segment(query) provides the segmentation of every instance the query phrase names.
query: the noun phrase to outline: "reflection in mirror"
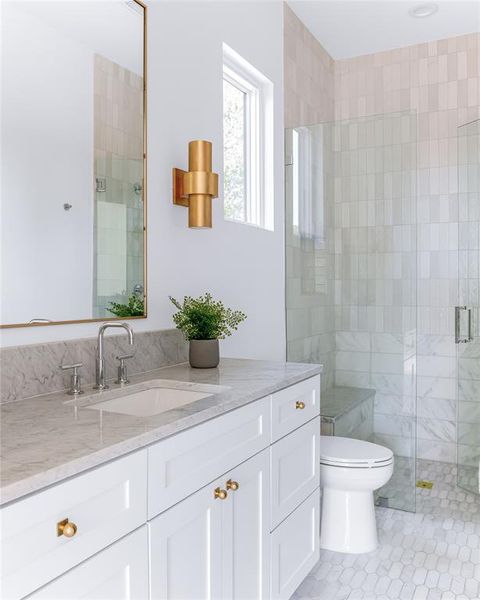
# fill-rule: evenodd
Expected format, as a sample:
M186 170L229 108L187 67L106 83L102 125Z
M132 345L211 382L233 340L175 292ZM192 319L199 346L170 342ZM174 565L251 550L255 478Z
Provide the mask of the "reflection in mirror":
M67 2L8 0L2 3L2 113L1 276L2 292L1 323L5 325L145 316L145 284L144 95L144 8L139 2L119 0L71 0Z

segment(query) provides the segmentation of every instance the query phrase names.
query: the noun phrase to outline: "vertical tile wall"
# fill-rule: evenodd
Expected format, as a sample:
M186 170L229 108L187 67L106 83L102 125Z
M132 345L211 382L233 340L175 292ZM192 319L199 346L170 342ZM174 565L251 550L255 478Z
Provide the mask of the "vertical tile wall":
M285 3L284 8L284 24L285 116L285 128L315 124L332 121L334 117L334 61L312 34Z
M97 188L95 206L96 242L94 268L93 317L107 317L111 314L105 308L111 300L125 303L137 284L143 285L143 81L142 77L99 55L94 56L95 175ZM104 191L98 191L98 186L104 184Z
M416 243L410 227L397 229L395 238L375 240L390 255L388 244L400 243L404 253L417 243L417 313L418 355L417 365L418 457L454 462L456 455L457 363L453 332L454 306L458 304L458 252L457 127L480 116L479 34L472 34L334 62L287 6L285 12L285 126L289 127L333 121L345 121L402 112L417 113L416 137L417 175ZM407 358L414 345L414 330L399 331L397 321L384 331L378 329L378 322L368 332L344 327L345 309L337 310L338 331L329 325L333 300L328 294L303 294L299 275L309 269L313 253L303 251L289 237L289 222L287 213L287 321L288 355L291 360L321 360L326 363L329 386L337 367L337 382L362 386L380 376L385 384L392 384L398 376L398 359L404 353ZM363 235L342 226L345 213L337 206L337 190L326 200L327 208L335 203L335 256L325 255L329 273L335 268L338 295L364 293L357 290L352 291L335 260L353 244L363 244ZM377 394L376 423L380 435L388 436L394 414L412 415L412 395L382 393ZM325 307L326 318L315 336L311 316L319 306ZM377 268L403 271L407 266L397 258L390 263L390 257ZM388 281L380 282L381 294L392 296L393 279L389 276ZM349 360L351 351L365 354L356 363ZM391 204L391 210L398 215L403 209L398 201ZM327 227L327 241L334 231ZM401 277L395 285L404 285ZM406 430L412 425L407 418ZM359 214L352 208L355 220ZM352 268L363 268L357 262ZM328 291L333 288L329 278Z
M418 233L418 422L417 438L419 458L454 461L456 454L456 350L454 342L454 307L458 302L458 248L457 127L472 120L480 115L479 33L462 36L335 62L335 119L344 119L409 110L418 112L418 200L417 211Z
M416 292L417 288L416 251L416 115L403 112L335 121L334 136L335 270L335 340L336 356L335 385L376 389L374 425L375 439L391 448L395 453L405 457L415 457L416 329Z
M316 173L312 164L312 176L315 198L323 200L323 217L325 233L325 243L320 246L312 238L301 233L293 227L292 203L287 201L286 208L286 245L287 343L287 357L291 361L320 362L324 364L323 386L331 386L333 381L335 356L334 352L333 273L333 204L327 201L331 194L327 188L331 184L328 175L331 170L331 156L323 156L322 161L322 173ZM285 3L284 27L285 103L285 127L296 127L333 121L334 111L334 62L325 50ZM331 144L325 144L317 137L331 135L331 128L325 127L323 131L313 132L314 153L316 157L322 148L331 148ZM286 193L291 192L291 172L286 168Z

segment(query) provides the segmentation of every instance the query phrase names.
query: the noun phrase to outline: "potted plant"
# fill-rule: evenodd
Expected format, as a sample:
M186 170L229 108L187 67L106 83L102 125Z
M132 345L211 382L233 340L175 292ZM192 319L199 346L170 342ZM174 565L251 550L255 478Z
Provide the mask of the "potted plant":
M207 293L195 299L189 296L184 297L183 304L169 295L171 301L178 310L173 316L176 327L182 331L189 342L189 361L191 366L195 368L213 368L218 366L219 360L219 340L231 335L241 322L247 318L243 312L226 308L222 302L213 300L211 293Z

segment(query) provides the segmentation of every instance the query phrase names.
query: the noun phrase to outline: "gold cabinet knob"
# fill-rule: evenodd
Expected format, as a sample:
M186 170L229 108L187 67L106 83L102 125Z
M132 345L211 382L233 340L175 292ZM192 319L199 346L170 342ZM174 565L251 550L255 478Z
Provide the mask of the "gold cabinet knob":
M301 401L296 401L296 409L301 409L302 411L305 407L305 403Z
M217 499L225 500L226 499L228 495L226 490L224 490L219 487L217 487L214 492L214 498Z
M63 535L68 538L74 537L77 532L77 527L75 523L69 521L68 518L57 523L57 535L58 537Z
M230 490L235 491L239 489L239 483L230 479L226 482L226 486L228 490Z

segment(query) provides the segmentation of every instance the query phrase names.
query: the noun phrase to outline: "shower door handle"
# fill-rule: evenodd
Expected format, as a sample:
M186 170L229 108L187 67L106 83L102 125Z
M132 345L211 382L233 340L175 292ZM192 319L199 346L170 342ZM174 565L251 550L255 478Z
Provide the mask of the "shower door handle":
M467 308L468 314L468 329L467 342L472 342L474 338L473 339L472 328L472 308L468 307L470 308Z
M455 306L455 344L464 343L468 343L473 341L472 328L472 309L466 306ZM467 336L463 337L461 335L461 311L467 311Z

